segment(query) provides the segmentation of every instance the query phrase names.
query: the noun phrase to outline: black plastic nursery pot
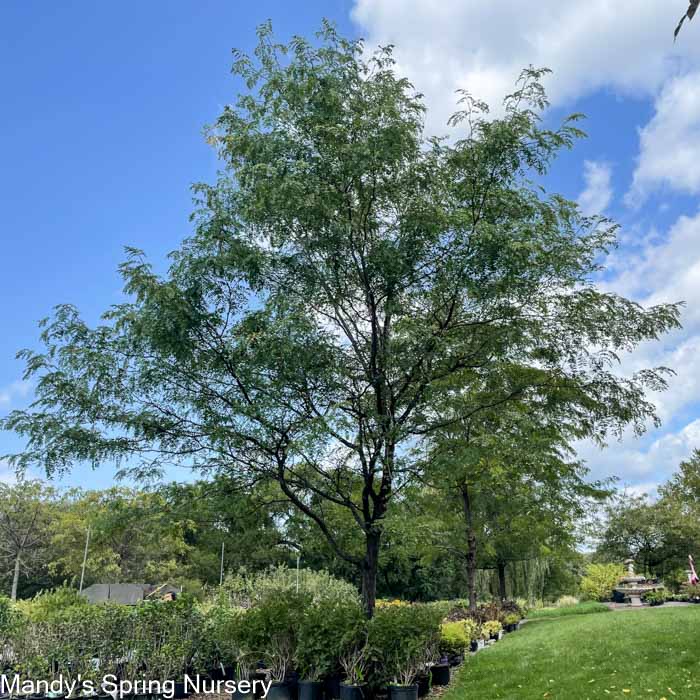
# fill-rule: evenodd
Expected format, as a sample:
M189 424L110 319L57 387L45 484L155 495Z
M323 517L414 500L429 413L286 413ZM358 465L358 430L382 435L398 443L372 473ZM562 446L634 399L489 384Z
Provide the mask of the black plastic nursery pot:
M174 700L184 700L189 697L189 693L187 692L186 687L184 682L175 682L174 687Z
M365 700L367 697L367 685L358 685L340 684L340 700Z
M298 694L299 700L323 700L324 685L322 682L308 681L301 680L298 684Z
M434 665L431 669L432 686L447 686L450 682L450 665Z
M389 700L418 700L418 685L417 684L410 686L388 686L389 694Z
M338 700L340 696L341 675L335 674L324 679L324 693L326 700Z
M272 682L266 700L293 700L293 689L291 683L284 681L286 682Z
M457 667L461 665L464 661L464 654L457 654L449 656L449 667Z
M232 700L254 700L254 694L252 689L245 694L237 689L231 696Z
M418 697L423 698L427 696L430 692L431 685L430 681L430 677L426 674L422 674L417 678L418 690Z

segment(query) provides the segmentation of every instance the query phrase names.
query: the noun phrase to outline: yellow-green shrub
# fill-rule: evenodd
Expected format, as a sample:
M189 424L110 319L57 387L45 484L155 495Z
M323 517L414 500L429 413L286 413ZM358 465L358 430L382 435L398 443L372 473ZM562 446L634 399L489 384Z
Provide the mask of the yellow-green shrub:
M445 622L441 626L440 651L444 654L453 654L458 655L462 654L469 649L471 642L477 638L479 633L479 627L475 620L469 619L451 622Z
M582 579L580 587L583 597L587 599L601 602L612 599L613 594L613 590L624 575L624 570L622 566L614 564L592 564L587 567L586 576Z

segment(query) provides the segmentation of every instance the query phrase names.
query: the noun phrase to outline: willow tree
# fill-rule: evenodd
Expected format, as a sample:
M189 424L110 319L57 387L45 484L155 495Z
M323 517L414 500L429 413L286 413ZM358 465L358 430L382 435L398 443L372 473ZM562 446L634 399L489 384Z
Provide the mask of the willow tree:
M615 233L609 221L583 218L574 203L544 193L533 181L581 134L570 119L554 131L543 127L539 115L546 106L538 71L527 71L506 104L503 118L489 121L478 116L483 106L465 94L448 141L424 134L424 104L407 80L396 75L391 48L380 48L368 57L361 42L345 40L326 25L314 44L297 37L286 46L275 43L269 26L264 26L253 57L237 53L233 71L248 85L244 93L225 110L208 134L223 163L217 183L197 186L196 233L174 253L169 271L159 277L136 250L122 267L128 301L107 311L102 326L88 327L73 307L61 306L43 331L44 353L25 352L27 375L36 380L37 401L29 411L13 413L4 425L28 437L27 450L12 461L20 468L39 463L50 473L70 468L75 461L120 460L123 468L142 474L175 463L276 484L285 499L318 526L338 555L361 572L366 609L372 614L384 518L394 493L416 473L409 450L441 425L430 405L443 393L468 388L515 361L552 369L546 383L594 382L615 350L655 338L677 323L676 307L645 308L598 290L589 282ZM664 382L659 372L649 371L617 384L618 400L631 414L646 411L642 388ZM326 516L330 506L346 511L363 549L359 554ZM506 402L540 377L534 375L485 401ZM484 408L478 401L463 409L470 414Z

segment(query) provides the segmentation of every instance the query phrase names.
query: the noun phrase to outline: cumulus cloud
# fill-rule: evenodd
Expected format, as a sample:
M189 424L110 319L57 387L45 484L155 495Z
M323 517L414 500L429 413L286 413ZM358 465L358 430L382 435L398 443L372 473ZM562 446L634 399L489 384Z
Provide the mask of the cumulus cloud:
M669 80L656 100L654 117L640 132L640 152L632 186L626 201L632 205L640 203L651 190L660 185L666 185L676 190L692 194L700 193L700 97L700 71L695 71Z
M603 88L611 88L621 93L653 97L668 77L677 74L679 68L691 66L700 58L700 43L684 36L675 44L671 41L676 18L667 0L589 0L585 2L563 3L558 0L541 0L535 3L524 3L520 0L444 0L439 3L429 0L356 0L352 15L371 45L394 43L400 70L425 94L431 109L429 127L443 133L448 116L455 110L455 89L464 89L496 106L510 90L519 72L528 65L551 68L556 71L548 82L548 91L554 104L562 104Z
M661 436L644 449L640 449L638 441L631 436L620 442L612 443L602 450L589 443L579 444L578 453L589 463L593 478L605 478L611 474L618 474L621 479L621 484L634 493L654 495L658 487L670 478L677 470L680 463L689 458L700 443L700 420L695 420L678 431Z
M585 188L579 197L579 203L583 212L588 215L602 214L609 206L613 198L612 177L612 168L607 162L584 161L584 174Z

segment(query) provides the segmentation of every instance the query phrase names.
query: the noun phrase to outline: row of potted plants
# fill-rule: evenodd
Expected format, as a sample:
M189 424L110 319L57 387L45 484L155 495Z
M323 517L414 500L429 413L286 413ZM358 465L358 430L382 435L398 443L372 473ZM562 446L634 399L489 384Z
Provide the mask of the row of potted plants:
M465 655L516 626L520 618L509 606L482 605L474 617L461 605L445 603L423 604L394 603L380 605L371 621L366 620L358 595L348 586L276 586L268 580L258 593L223 590L202 605L185 597L171 602L146 602L134 607L111 605L93 606L69 600L53 607L44 599L38 615L29 608L23 612L0 601L0 673L9 671L26 679L90 680L97 688L106 674L135 684L141 680L178 681L176 695L185 695L184 677L193 674L241 681L263 679L271 683L268 700L288 700L298 693L299 700L319 700L323 697L360 700L380 689L388 689L391 700L413 700L431 686L449 682L450 666L461 662ZM252 694L238 692L238 700Z

